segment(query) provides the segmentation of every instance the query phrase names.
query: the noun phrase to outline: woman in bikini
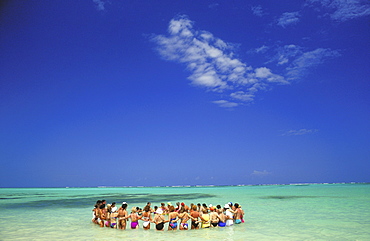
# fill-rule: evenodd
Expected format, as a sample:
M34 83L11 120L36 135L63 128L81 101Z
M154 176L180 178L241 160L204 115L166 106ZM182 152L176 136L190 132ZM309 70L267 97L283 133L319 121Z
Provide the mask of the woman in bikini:
M141 219L144 221L143 226L144 229L146 230L150 229L150 222L152 222L151 213L151 209L149 205L148 205L144 207L143 212Z
M131 220L131 229L138 229L139 227L139 225L138 220L142 218L140 217L139 216L137 212L137 208L135 207L133 207L131 211L131 215L130 213L129 217Z
M124 201L122 205L118 210L118 216L117 214L118 221L118 225L119 229L126 229L126 227L127 221L126 221L129 217L129 216L126 210L127 206L127 203L125 202Z
M181 207L179 212L178 216L180 219L180 225L179 229L182 230L188 230L188 223L187 221L192 218L189 213L186 212L184 207Z
M169 215L168 219L169 221L168 230L176 230L177 228L178 214L175 210L174 206L170 206L169 209Z

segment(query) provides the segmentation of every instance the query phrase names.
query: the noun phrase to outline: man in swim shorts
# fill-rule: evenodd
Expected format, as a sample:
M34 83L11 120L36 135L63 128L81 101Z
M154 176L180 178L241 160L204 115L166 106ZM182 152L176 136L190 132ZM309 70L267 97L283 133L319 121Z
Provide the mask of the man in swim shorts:
M191 225L191 229L199 229L199 223L198 219L200 218L200 213L196 210L198 210L198 207L195 205L193 205L191 209L190 215L192 218Z

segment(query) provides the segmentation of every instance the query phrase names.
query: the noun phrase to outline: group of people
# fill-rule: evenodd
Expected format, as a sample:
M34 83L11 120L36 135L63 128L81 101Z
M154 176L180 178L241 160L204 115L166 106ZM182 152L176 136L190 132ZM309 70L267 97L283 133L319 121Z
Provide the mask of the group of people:
M151 224L154 224L156 230L161 231L165 230L165 223L168 223L168 230L175 230L178 228L181 230L188 230L190 221L190 229L194 229L216 227L222 227L231 226L234 224L239 224L244 222L244 212L238 203L234 204L230 202L223 206L219 205L213 206L212 204L208 205L199 203L196 205L192 203L189 207L184 203L177 202L175 206L169 202L166 204L161 202L160 206L154 206L153 209L150 202L142 209L139 207L132 207L130 213L127 212L128 204L125 202L122 203L121 207L117 207L115 202L107 205L105 200L98 200L93 210L93 215L92 222L99 225L102 227L109 227L119 229L125 229L128 224L131 229L139 229L139 220L141 220L143 229L147 230L151 228Z

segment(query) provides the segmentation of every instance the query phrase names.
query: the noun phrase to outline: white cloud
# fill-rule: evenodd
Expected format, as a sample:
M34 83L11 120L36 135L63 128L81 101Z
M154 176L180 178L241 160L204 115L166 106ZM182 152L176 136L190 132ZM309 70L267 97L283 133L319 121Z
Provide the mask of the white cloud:
M289 25L296 24L300 19L299 20L300 15L299 12L286 12L282 14L282 15L278 20L278 25L284 27L284 28Z
M265 170L263 171L257 171L255 169L251 175L258 176L263 177L261 176L266 176L271 174L272 173Z
M230 108L235 107L239 105L238 103L232 102L225 100L220 100L216 101L211 102L218 105L221 107L226 108Z
M297 130L290 130L286 132L283 134L281 135L286 136L292 136L303 135L310 134L314 133L318 131L317 129L301 129Z
M275 74L269 69L265 67L255 68L248 66L236 57L235 49L234 45L229 44L218 38L208 31L196 31L193 27L193 22L184 16L180 16L170 21L168 29L168 36L160 35L155 35L152 39L157 45L158 52L164 59L184 64L190 73L189 79L193 85L200 86L219 93L227 92L232 99L244 102L252 102L257 90L263 90L266 85L274 83L283 84L289 83L282 76ZM221 106L235 106L239 103L229 101L227 102L217 102Z
M365 0L308 0L308 3L311 3L313 5L317 3L321 5L323 7L328 10L331 19L342 22L353 19L361 17L370 15L370 6L369 1Z
M96 5L97 10L102 11L106 10L105 9L105 4L107 3L102 0L93 0L93 1Z

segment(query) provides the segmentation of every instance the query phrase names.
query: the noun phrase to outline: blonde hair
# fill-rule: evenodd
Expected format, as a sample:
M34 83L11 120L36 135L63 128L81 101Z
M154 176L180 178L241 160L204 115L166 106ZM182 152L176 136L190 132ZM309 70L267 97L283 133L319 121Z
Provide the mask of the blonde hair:
M136 213L137 209L136 211L136 207L132 207L131 212Z

